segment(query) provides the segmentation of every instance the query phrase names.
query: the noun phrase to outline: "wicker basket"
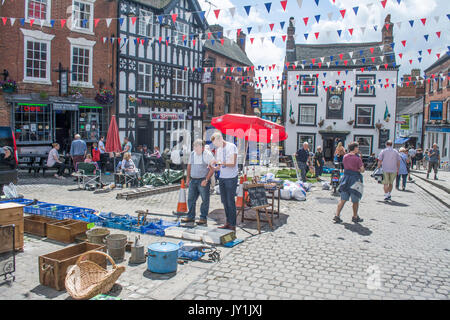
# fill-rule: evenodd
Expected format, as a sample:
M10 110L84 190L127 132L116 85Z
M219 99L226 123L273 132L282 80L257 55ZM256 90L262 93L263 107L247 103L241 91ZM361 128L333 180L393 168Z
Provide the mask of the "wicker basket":
M99 294L105 294L109 292L119 277L125 270L125 266L117 266L112 258L108 255L99 251L88 251L79 257L75 265L70 267L65 278L65 286L67 291L71 297L78 300L85 299L89 299ZM112 270L107 270L92 261L87 260L83 261L83 257L91 253L107 256L112 265Z

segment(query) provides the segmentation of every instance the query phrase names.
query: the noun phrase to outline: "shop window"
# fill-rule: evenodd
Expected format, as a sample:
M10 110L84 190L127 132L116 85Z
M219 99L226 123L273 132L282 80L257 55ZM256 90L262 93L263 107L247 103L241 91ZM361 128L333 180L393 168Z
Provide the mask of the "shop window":
M301 105L300 103L299 108L298 116L298 120L297 124L300 125L307 125L311 126L316 124L316 105Z
M367 136L355 135L354 137L354 141L356 141L359 145L359 149L362 155L365 156L370 156L370 155L372 152L372 148L373 136Z
M302 96L317 96L317 88L318 78L315 76L301 75L300 78L300 88L299 95Z
M356 76L356 85L357 83L356 92L355 96L375 96L375 87L374 87L376 79L374 75L367 75L369 76L363 75L360 75Z
M374 110L374 106L360 105L356 105L355 112L356 112L355 119L356 117L356 122L355 127L373 127Z
M50 0L26 0L26 12L25 17L28 19L50 20Z
M88 1L73 1L72 24L72 28L75 29L93 32L93 24L94 8L93 3L91 3Z
M81 135L82 139L88 142L95 142L99 140L100 136L107 136L107 127L109 124L109 118L108 109L98 106L80 106L79 113L79 128L78 133Z
M24 104L20 103L15 106L14 121L14 129L16 141L26 143L44 143L51 142L52 139L50 125L51 127L51 114L49 105L43 104Z

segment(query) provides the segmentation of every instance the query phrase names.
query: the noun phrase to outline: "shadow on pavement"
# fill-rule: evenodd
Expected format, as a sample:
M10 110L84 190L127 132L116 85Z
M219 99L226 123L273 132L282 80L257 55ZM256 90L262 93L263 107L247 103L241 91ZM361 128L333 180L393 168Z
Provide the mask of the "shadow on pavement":
M392 206L403 207L407 207L410 205L402 203L395 201L391 200L387 201L377 200L377 202Z
M155 280L168 280L172 278L176 275L176 272L168 273L164 274L154 273L150 271L147 268L143 274L144 277L148 279Z
M40 285L39 285L29 291L31 292L38 295L44 296L49 299L53 299L61 295L66 293L66 291L58 291L52 288L46 286Z
M343 224L345 228L346 229L351 231L357 233L362 236L369 236L373 233L372 232L369 228L365 227L360 224L356 224L344 223Z
M242 216L239 209L238 212L236 221L238 227L249 229L257 233L256 211L251 209L250 210L246 210L244 214L245 219L242 223ZM209 223L208 226L213 227L217 227L222 225L226 223L225 213L224 209L216 209L208 214L208 219L212 220L217 224ZM280 212L279 217L275 213L273 216L273 231L287 223L288 215L281 213ZM266 216L264 212L260 212L261 226L261 230L270 231L270 228L268 222L266 222ZM271 215L272 214L268 213L270 219Z

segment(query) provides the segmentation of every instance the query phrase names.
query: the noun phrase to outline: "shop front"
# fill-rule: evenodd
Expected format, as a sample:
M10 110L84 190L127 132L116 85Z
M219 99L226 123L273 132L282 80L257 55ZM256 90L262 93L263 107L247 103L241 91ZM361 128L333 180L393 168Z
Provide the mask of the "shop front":
M19 153L41 153L46 152L50 149L53 142L59 143L61 147L60 153L64 154L70 152L70 145L75 134L80 134L82 138L88 145L98 140L102 135L106 135L109 123L111 106L107 105L99 105L94 100L84 99L77 101L64 101L50 98L49 100L36 102L29 99L14 99L9 101L12 106L11 119L11 126L14 131Z

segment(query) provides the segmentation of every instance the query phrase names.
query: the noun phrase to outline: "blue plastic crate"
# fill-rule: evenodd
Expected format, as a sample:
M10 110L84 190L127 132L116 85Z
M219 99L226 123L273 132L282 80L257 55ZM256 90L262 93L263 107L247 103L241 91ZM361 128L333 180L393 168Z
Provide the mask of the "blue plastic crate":
M70 210L61 211L62 214L67 218L84 221L87 222L94 222L98 221L98 217L94 214L92 214L96 211L92 209L75 207L76 208L68 209Z
M12 202L25 205L25 206L28 205L34 201L34 200L27 199L21 198L17 199L9 199L1 201L0 203L5 203Z
M47 211L47 207L48 208L55 205L54 204L42 202L38 202L37 204L32 206L28 206L24 207L24 211L25 213L29 213L37 215L45 215Z

